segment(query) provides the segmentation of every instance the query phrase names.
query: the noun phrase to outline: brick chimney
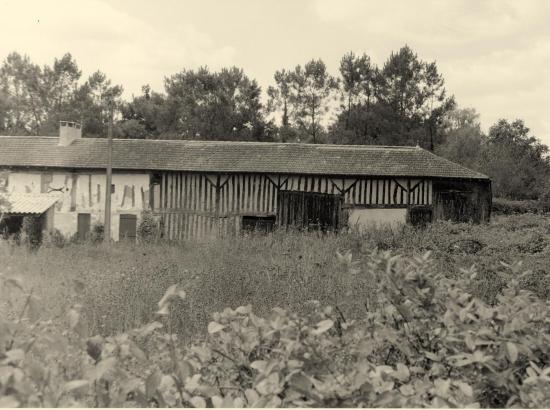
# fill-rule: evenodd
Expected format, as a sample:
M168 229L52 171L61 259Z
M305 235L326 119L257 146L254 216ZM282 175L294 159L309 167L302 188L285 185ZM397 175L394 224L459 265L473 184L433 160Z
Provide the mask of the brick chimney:
M66 121L60 121L59 126L59 138L58 145L63 146L69 146L73 141L82 137L81 124L76 122Z

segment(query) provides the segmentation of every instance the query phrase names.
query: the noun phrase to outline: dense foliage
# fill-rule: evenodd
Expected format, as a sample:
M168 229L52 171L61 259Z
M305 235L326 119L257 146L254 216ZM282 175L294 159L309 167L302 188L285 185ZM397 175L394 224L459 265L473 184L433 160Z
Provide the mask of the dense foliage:
M509 121L501 119L489 129L489 133L485 135L481 130L478 114L472 109L455 109L445 115L442 130L443 143L435 148L436 153L468 167L479 171L491 177L492 181L493 195L510 200L548 200L548 189L550 181L550 163L548 155L548 147L533 136L522 120Z
M21 231L22 235L21 240L32 250L36 250L40 245L42 241L42 220L39 216L33 215L27 215L23 217L22 222Z
M349 52L341 59L340 70L344 104L336 122L331 126L330 133L331 141L338 143L392 145L420 145L431 150L440 143L441 125L444 115L455 106L454 97L448 97L444 85L444 79L439 73L435 62L428 63L420 60L410 47L404 46L397 53L392 53L381 69L377 68L366 54L359 56Z
M159 220L152 212L146 211L142 213L139 224L137 228L137 235L140 241L144 243L151 243L157 241L160 237L160 231Z
M69 53L55 60L52 66L38 66L27 57L14 52L8 55L0 68L0 135L56 135L59 120L73 120L82 122L84 136L105 137L112 111L114 118L114 136L122 138L147 138L266 141L392 145L417 145L492 177L494 194L511 200L545 199L550 185L550 166L547 147L538 140L521 120L498 120L486 135L481 129L478 115L473 108L460 108L445 87L445 81L435 62L424 61L407 45L390 54L379 68L367 54L346 53L341 59L338 76L332 76L322 59L313 59L292 69L286 68L275 71L272 85L267 88L265 96L256 81L238 67L228 67L213 71L207 67L184 69L165 78L163 92L152 90L149 85L142 86L142 94L123 102L121 86L112 84L104 73L97 71L82 82L80 67Z
M0 327L0 406L99 406L332 407L424 407L547 407L550 403L550 276L547 270L550 225L545 217L529 214L505 217L487 226L440 223L422 230L372 230L360 236L355 233L319 237L312 233L290 233L248 237L205 244L183 244L183 248L163 244L102 246L66 243L62 249L46 244L32 255L24 248L2 248Z
M171 114L166 124L168 134L172 133L176 137L186 139L237 140L263 140L268 136L265 131L265 123L262 115L261 90L256 81L248 78L240 68L232 67L212 74L207 68L202 68L196 71L185 70L166 79L166 101L165 108Z
M53 66L41 67L31 62L29 58L14 52L8 55L0 69L0 134L5 135L57 135L59 121L66 120L78 121L83 123L85 134L91 136L105 136L111 105L120 98L123 90L121 86L113 86L105 74L98 71L94 73L83 83L79 83L81 72L76 62L69 52L59 59L55 59Z
M548 147L531 135L529 130L521 120L517 120L511 123L501 119L499 122L490 128L485 147L481 153L480 168L492 177L493 180L495 195L515 199L548 199L548 192L550 177L550 162L548 156Z
M338 81L329 74L323 60L310 60L304 67L297 65L293 71L279 70L274 75L276 86L268 88L268 95L270 99L268 107L271 111L280 110L282 126L278 137L283 141L294 140L306 142L310 141L314 143L322 142L320 136L325 132L321 122L330 107L329 103L338 87ZM293 128L293 132L288 131Z
M550 403L550 319L550 303L527 291L520 290L518 279L509 281L495 305L489 306L466 291L467 281L478 274L473 268L460 279L452 279L434 269L429 254L410 258L375 250L357 259L350 252L337 254L338 261L356 276L366 275L376 286L376 292L362 295L365 309L362 319L347 319L339 309L310 302L309 310L299 315L277 308L267 317L257 316L249 305L226 310L213 315L206 338L182 346L171 328L188 295L182 286L172 285L158 303L157 320L125 333L105 337L87 335L79 304L72 305L66 316L68 331L56 332L57 323L40 318L40 300L14 279L2 275L2 285L18 289L24 296L15 319L2 319L0 347L0 405L5 406L66 406L89 405L121 407L131 405L242 407L356 407L420 407L424 406L547 407ZM525 276L519 265L507 266L519 279ZM82 284L75 284L76 298Z
M545 201L531 200L524 200L520 201L508 200L501 198L494 198L492 202L492 211L497 214L506 215L514 214L537 213L550 213L550 201L546 200Z

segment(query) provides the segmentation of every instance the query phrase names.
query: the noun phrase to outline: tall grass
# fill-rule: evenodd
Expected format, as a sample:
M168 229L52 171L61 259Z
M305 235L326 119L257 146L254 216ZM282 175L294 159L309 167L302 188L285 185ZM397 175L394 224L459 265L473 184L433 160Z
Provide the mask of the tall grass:
M550 219L535 215L500 217L489 225L478 225L438 223L421 230L405 226L400 229L381 228L360 232L354 231L338 234L321 234L314 232L280 231L267 235L248 235L202 243L186 242L182 244L140 244L118 243L110 246L86 244L69 244L62 248L46 246L31 254L24 247L0 246L0 256L4 270L20 275L43 300L44 314L51 317L63 315L69 305L82 304L90 333L110 334L133 328L153 319L158 301L170 285L178 283L186 290L188 296L178 312L183 312L177 319L177 330L184 339L194 336L204 330L211 313L230 307L251 304L258 313L263 314L278 306L300 313L309 300L319 300L322 304L336 306L346 318L360 317L375 297L373 280L359 269L360 273L355 272L336 258L336 253L350 250L361 269L362 255L376 249L411 255L431 251L435 257L435 268L449 275L461 275L461 269L475 264L482 273L472 284L472 291L489 301L499 290L499 286L505 278L499 271L500 261L525 260L525 267L539 272L526 282L526 286L536 287L547 286L550 294L550 284L548 280ZM482 248L473 250L454 246L462 241L476 241Z

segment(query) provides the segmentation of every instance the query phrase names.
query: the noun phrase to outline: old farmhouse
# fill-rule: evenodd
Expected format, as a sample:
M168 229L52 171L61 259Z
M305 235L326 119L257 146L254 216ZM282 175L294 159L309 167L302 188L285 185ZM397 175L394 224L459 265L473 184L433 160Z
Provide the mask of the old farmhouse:
M347 226L362 226L375 222L407 222L416 223L440 219L480 222L489 220L491 205L491 183L488 177L449 161L419 147L352 146L273 143L114 139L113 143L112 214L112 238L136 237L136 229L143 211L150 211L157 216L164 237L170 239L200 238L238 233L244 229L270 229L275 226L294 226L332 230ZM28 214L42 215L45 230L58 229L64 234L85 237L93 224L103 223L108 146L106 139L82 138L79 124L62 122L59 137L0 137L0 192L10 205L3 205L4 213L15 218Z

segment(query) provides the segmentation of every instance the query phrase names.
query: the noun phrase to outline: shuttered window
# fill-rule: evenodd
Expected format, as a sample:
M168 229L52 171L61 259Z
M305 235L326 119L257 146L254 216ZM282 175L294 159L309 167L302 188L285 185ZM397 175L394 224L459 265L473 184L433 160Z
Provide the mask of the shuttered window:
M121 214L119 222L119 240L127 240L134 241L136 240L137 226L137 216L132 214Z

